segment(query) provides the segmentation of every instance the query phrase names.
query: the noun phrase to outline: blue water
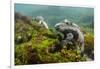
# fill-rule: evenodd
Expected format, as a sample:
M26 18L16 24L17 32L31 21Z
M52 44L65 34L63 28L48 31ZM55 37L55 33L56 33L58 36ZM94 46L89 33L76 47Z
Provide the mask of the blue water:
M49 25L54 26L56 22L57 23L61 21L66 18L74 22L79 23L90 23L94 22L94 9L93 8L79 7L70 7L66 6L68 7L60 6L55 6L41 5L27 4L20 4L16 3L15 6L15 12L19 12L27 16L30 16L34 18L34 17L38 16L42 16L46 19L45 20L48 24Z

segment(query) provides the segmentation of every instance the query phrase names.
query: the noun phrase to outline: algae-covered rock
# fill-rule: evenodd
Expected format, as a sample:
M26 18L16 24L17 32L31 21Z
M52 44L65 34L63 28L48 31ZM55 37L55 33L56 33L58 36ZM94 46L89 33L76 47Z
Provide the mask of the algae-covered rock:
M56 32L53 31L53 28L52 30L46 29L44 27L37 23L38 22L34 20L25 22L25 21L19 18L17 20L16 18L15 27L15 65L37 64L52 63L56 63L69 62L73 62L86 61L86 57L82 56L84 57L81 56L80 52L78 52L75 50L71 48L72 47L74 47L74 45L71 45L60 47L60 42L59 37ZM89 40L87 36L86 38L86 46L90 46L90 45L92 41L90 38ZM88 48L86 48L86 51L88 51ZM67 47L71 46L70 48ZM19 15L20 17L22 16L20 15ZM27 15L26 18L27 20Z
M93 34L87 33L86 33L84 37L85 37L85 54L89 56L88 57L92 59L93 61L94 59L94 39Z

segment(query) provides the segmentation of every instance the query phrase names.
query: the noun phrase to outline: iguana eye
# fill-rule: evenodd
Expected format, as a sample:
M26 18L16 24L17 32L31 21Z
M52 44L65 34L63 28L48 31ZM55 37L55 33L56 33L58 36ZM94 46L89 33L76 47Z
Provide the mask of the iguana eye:
M68 41L69 40L73 39L73 37L74 37L72 33L68 33L67 36Z

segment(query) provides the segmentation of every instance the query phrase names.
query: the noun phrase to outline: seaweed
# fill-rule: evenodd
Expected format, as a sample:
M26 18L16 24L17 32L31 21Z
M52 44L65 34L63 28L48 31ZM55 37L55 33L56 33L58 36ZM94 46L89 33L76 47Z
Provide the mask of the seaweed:
M16 19L17 21L15 23L15 38L14 36L15 40L15 65L22 65L37 64L54 63L59 63L70 62L74 62L85 61L89 60L86 58L90 58L92 60L94 59L94 55L93 51L94 47L94 37L93 37L94 35L88 32L87 31L84 35L85 41L85 55L87 56L81 56L81 53L77 51L72 47L74 47L74 43L73 45L69 45L71 44L61 47L59 46L61 37L60 37L56 34L58 33L54 31L54 29L50 28L52 29L46 29L42 26L38 24L35 20L27 21L26 22L23 20L19 18L20 19ZM25 18L27 18L26 15Z

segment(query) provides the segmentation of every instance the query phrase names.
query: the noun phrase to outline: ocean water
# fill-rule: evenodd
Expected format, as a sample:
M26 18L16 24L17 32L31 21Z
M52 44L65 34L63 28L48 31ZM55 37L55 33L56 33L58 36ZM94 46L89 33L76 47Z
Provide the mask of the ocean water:
M89 25L93 23L94 23L94 8L79 7L75 7L65 6L56 6L42 5L28 4L20 4L16 3L15 6L15 12L18 12L23 14L27 16L32 16L30 17L35 18L37 16L43 16L44 17L46 22L47 22L49 26L53 27L56 23L60 22L65 19L67 19L71 21L77 23L75 24L84 25Z

